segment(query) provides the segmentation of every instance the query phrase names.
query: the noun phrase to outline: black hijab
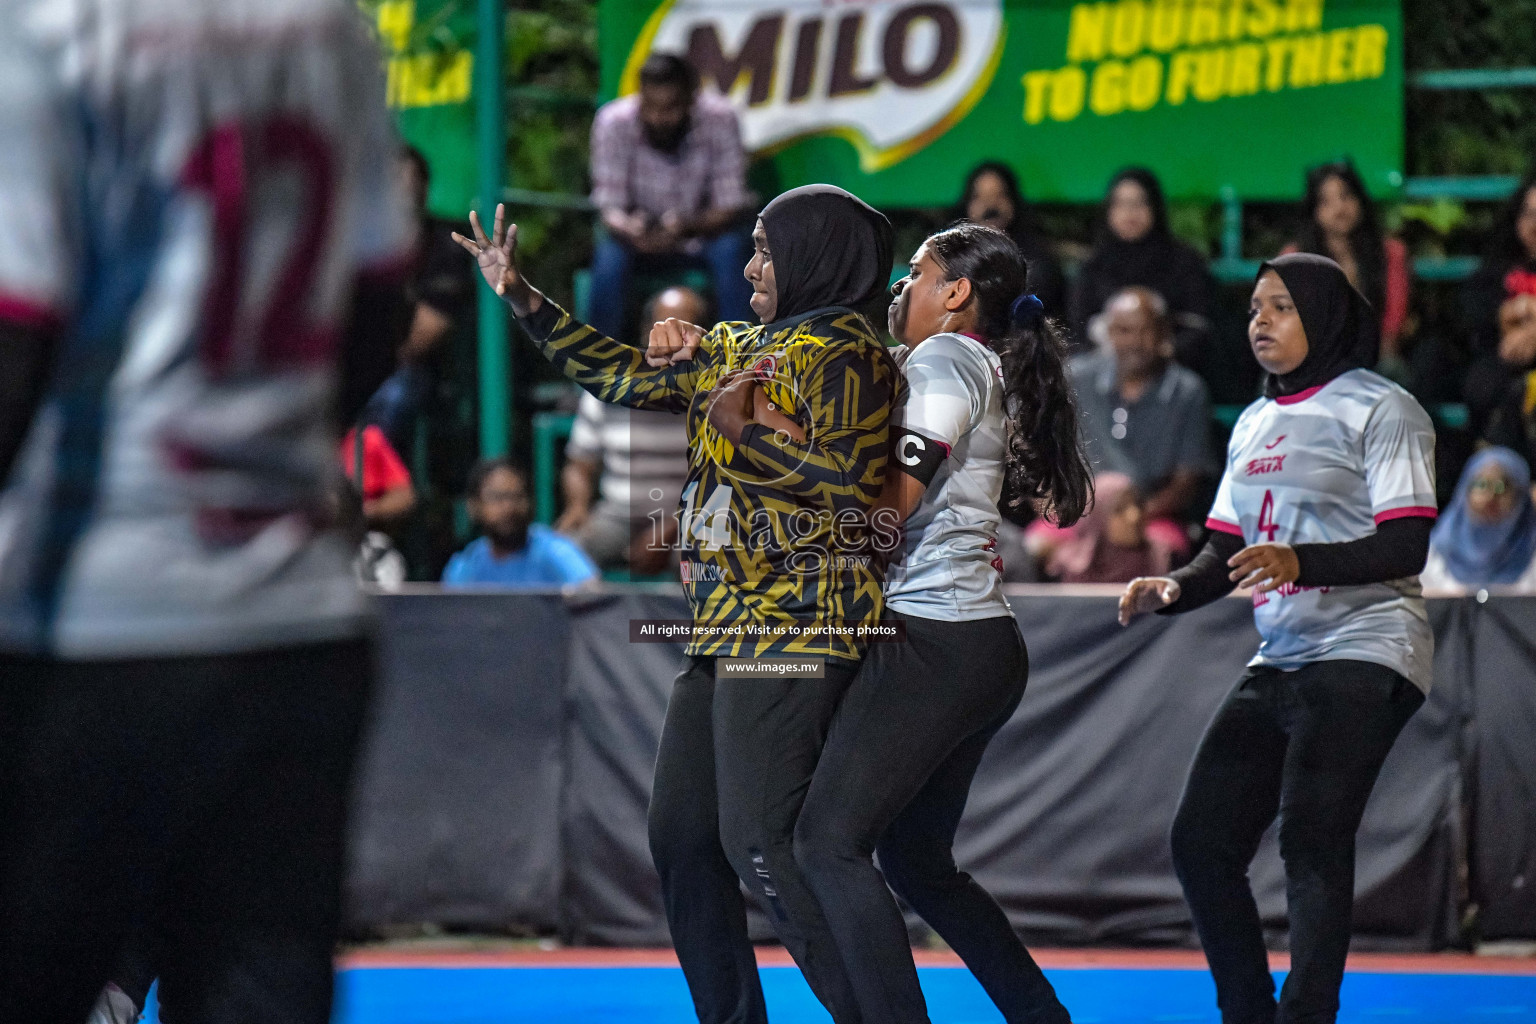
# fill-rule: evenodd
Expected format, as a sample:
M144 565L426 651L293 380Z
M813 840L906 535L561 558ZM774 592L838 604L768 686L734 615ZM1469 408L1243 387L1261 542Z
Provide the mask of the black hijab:
M831 185L817 184L789 190L770 202L760 213L771 251L777 289L776 323L830 306L856 307L886 289L893 263L893 231L886 217L850 193Z
M1099 312L1110 296L1128 286L1146 286L1158 292L1176 313L1191 313L1207 317L1208 272L1202 255L1174 237L1170 229L1166 197L1156 176L1146 168L1130 167L1115 173L1106 191L1095 248L1082 269L1083 304L1074 312L1079 330L1085 330L1088 318ZM1152 213L1152 223L1145 235L1131 242L1120 238L1109 226L1109 210L1116 188L1123 182L1132 181L1143 189Z
M1120 170L1112 178L1106 190L1103 208L1099 242L1100 246L1134 248L1149 242L1165 242L1171 239L1166 198L1159 180L1151 170L1141 167L1128 167ZM1136 241L1128 242L1117 236L1109 226L1109 210L1116 188L1125 181L1131 181L1140 186L1145 194L1153 216L1153 222L1147 233Z
M969 208L977 181L983 176L989 174L998 177L1014 211L1012 220L1004 230L1028 258L1031 249L1038 248L1036 237L1038 229L1034 221L1033 212L1023 194L1014 171L1007 165L999 161L986 161L973 168L967 176L959 201L951 211L952 222L970 221Z
M1114 277L1121 288L1130 284L1144 284L1157 290L1167 299L1174 292L1165 278L1176 271L1175 251L1180 247L1170 232L1166 199L1159 181L1153 173L1145 168L1132 167L1123 169L1114 175L1106 192L1096 248L1092 258ZM1152 223L1145 235L1133 241L1121 239L1109 226L1109 210L1116 188L1124 181L1130 181L1142 187L1152 214Z
M1265 374L1264 393L1269 397L1289 395L1322 385L1351 369L1374 367L1379 356L1380 322L1364 296L1351 284L1341 267L1330 258L1310 253L1292 253L1261 263L1258 277L1273 269L1291 294L1308 341L1308 355L1295 370L1282 376Z

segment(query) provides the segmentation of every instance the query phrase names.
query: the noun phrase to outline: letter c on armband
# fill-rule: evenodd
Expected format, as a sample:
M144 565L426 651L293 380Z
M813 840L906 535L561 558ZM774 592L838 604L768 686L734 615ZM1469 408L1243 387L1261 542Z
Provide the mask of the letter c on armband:
M949 454L949 445L909 429L904 429L899 435L895 445L895 455L907 473L926 487L930 483Z

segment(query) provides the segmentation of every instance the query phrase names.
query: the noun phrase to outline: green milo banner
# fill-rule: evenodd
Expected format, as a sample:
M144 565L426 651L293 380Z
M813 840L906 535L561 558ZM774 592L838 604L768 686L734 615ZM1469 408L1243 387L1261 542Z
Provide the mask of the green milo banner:
M740 109L746 147L771 161L785 187L812 181L839 183L879 206L932 206L954 202L967 168L985 159L1001 159L1016 169L1031 199L1083 201L1098 200L1111 173L1130 163L1152 167L1173 197L1208 198L1231 186L1242 199L1286 199L1300 194L1304 167L1346 155L1354 159L1372 192L1391 195L1402 183L1403 117L1402 24L1399 0L934 0L601 0L599 11L604 99L636 90L639 66L652 50L688 55L707 86L730 96Z
M435 214L458 219L471 205L477 180L474 107L472 96L476 14L474 0L362 0L359 6L373 24L386 60L386 96L402 138L424 152L433 173L427 207Z

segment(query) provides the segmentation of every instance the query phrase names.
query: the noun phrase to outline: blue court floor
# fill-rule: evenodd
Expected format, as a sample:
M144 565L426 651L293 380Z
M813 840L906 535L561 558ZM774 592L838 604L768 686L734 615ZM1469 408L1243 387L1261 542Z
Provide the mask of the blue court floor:
M345 967L339 977L337 1024L598 1024L691 1024L694 1018L681 972L673 966L353 966ZM1342 1024L1536 1024L1536 970L1519 964L1506 974L1482 965L1452 972L1352 970L1343 989ZM1199 968L1091 967L1046 968L1077 1024L1219 1023L1210 977ZM932 1024L998 1024L1002 1019L967 971L960 967L931 966L920 969ZM773 1024L823 1024L830 1021L793 967L769 966L761 971Z

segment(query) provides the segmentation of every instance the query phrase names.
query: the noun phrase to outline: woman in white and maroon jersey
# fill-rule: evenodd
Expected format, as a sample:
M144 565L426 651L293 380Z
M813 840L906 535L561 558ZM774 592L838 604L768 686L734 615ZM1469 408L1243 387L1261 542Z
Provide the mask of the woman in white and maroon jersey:
M983 752L1023 699L1028 675L1028 652L1002 589L1002 567L994 551L1005 478L1019 501L1038 500L1063 527L1077 522L1093 499L1093 477L1081 447L1078 412L1064 368L1065 336L1033 294L1026 294L1029 267L1012 238L990 226L960 223L928 237L912 259L909 275L893 286L888 326L900 342L904 382L892 420L892 455L872 517L889 565L883 585L888 622L901 624L900 642L874 643L841 701L795 828L794 854L823 911L856 995L862 1024L930 1024L895 890L962 959L1009 1024L1070 1024L1070 1015L992 896L955 864L953 843Z
M1336 1017L1350 936L1356 834L1370 791L1400 730L1425 699L1431 679L1432 639L1417 577L1425 563L1435 511L1433 424L1407 392L1365 368L1377 361L1378 318L1334 261L1313 254L1291 254L1263 264L1253 294L1248 338L1266 372L1265 396L1246 409L1234 428L1224 475L1208 522L1212 537L1191 565L1169 576L1134 580L1121 598L1121 622L1147 611L1178 613L1202 606L1240 586L1252 587L1260 650L1212 722L1197 752L1172 831L1173 860L1215 981L1224 1024L1329 1023ZM1277 1006L1258 913L1245 873L1263 834L1278 814L1287 885L1292 965Z

